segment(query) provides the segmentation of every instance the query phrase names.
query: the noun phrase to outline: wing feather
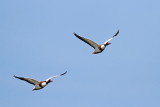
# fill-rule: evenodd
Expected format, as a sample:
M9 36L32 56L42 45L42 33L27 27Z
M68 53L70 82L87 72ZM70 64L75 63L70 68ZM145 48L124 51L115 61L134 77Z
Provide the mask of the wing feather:
M93 41L86 38L82 37L75 33L73 33L75 36L81 40L89 45L95 49L97 46L98 48L98 44Z
M30 78L18 77L14 75L14 77L27 82L31 84L35 85L40 82L38 82L38 81Z
M66 71L65 73L58 75L51 77L45 80L47 81L53 78L55 78L66 74L68 72Z
M114 35L103 44L107 44L107 42L108 42L118 35L119 33L119 29L115 35Z

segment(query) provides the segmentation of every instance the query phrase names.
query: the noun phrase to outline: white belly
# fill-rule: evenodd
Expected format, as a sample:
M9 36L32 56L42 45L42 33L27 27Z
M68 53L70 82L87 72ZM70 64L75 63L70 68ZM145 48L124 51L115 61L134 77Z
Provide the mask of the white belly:
M46 82L41 83L42 86L45 87L47 85Z
M42 82L42 83L35 85L34 90L38 90L43 88L47 85L46 82Z

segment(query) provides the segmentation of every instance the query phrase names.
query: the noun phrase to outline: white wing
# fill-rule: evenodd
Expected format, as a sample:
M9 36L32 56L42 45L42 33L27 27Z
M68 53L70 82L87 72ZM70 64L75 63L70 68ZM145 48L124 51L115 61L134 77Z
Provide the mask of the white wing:
M53 78L55 78L66 74L68 72L66 71L65 73L58 75L51 77L45 80L47 81Z
M113 36L111 36L113 37L109 39L103 44L107 44L107 42L108 42L113 39L113 38L119 34L119 29L116 34Z

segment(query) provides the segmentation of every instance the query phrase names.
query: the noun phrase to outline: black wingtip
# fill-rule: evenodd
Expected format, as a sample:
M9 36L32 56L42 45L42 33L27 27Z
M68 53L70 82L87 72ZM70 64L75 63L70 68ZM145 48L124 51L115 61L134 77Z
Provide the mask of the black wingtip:
M23 77L19 77L14 75L13 77L15 77L15 78L23 80Z
M119 33L119 28L117 32Z
M16 78L20 79L22 77L18 77L14 75L13 77Z
M117 32L119 33L119 28Z
M73 34L78 38L81 39L81 36L80 36L74 32Z
M113 37L114 37L118 35L119 33L119 28L117 32Z
M68 72L66 71L64 74L66 74Z
M74 32L73 34L76 36L79 36Z
M64 75L68 72L66 71L66 72L62 74L60 75Z

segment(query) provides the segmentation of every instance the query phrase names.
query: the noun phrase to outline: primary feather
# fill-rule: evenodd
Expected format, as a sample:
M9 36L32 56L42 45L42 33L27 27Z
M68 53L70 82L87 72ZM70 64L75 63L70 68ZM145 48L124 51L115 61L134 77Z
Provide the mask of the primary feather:
M18 77L14 75L14 77L27 82L31 84L35 85L40 82L36 80L30 78Z
M97 46L98 48L98 44L93 41L86 38L82 37L75 33L73 33L76 37L88 44L95 49Z
M119 29L115 35L114 35L104 43L105 45L116 36L119 34Z
M47 81L53 78L55 78L66 74L67 72L67 71L64 73L59 75L53 76L45 80Z

